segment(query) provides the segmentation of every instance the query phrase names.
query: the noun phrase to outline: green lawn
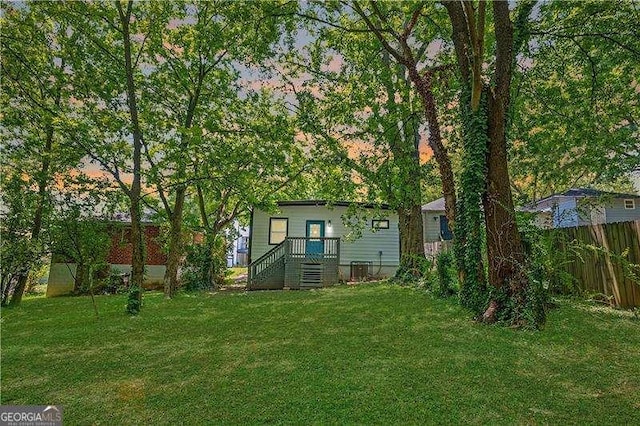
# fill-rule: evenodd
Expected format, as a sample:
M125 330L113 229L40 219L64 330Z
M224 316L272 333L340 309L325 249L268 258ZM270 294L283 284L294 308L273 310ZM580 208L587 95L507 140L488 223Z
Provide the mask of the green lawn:
M233 293L198 296L183 295L169 302L159 294L146 294L142 315L132 319L124 314L125 296L104 296L97 298L102 318L95 320L89 298L27 299L20 308L4 310L2 317L2 404L63 404L66 424L201 424L205 423L386 424L472 423L477 424L640 424L640 323L631 313L593 307L584 303L564 301L550 313L547 328L541 332L526 332L475 324L454 301L438 300L417 290L380 284L307 291Z

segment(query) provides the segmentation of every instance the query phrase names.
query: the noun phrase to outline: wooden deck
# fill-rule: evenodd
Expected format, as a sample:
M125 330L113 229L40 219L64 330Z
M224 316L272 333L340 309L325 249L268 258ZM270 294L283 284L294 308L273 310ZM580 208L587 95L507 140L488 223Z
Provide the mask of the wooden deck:
M328 286L338 281L338 268L340 257L340 238L319 238L287 237L283 242L249 265L248 272L248 283L247 288L251 290L288 288L293 289L304 289Z

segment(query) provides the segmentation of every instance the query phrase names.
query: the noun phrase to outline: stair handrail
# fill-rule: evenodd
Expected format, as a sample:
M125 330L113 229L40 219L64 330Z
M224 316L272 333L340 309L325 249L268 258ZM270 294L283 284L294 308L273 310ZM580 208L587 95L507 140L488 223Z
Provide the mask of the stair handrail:
M255 261L251 262L248 269L248 282L250 283L255 276L257 267L263 263L267 262L268 264L263 268L259 271L261 272L265 270L270 266L278 261L282 257L286 254L286 247L288 244L287 238L279 244L271 249ZM274 256L278 251L285 249L285 252L279 255Z

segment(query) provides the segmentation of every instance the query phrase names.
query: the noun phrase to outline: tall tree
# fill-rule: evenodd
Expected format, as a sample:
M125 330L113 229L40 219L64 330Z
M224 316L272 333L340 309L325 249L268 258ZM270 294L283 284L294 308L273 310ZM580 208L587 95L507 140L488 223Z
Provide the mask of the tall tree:
M72 21L66 31L73 33L72 46L76 49L73 66L73 76L79 89L77 93L76 111L67 124L75 136L74 143L94 162L112 176L117 185L128 198L131 223L132 269L127 311L132 314L137 314L141 308L145 260L141 200L142 192L144 133L139 109L142 81L144 77L146 64L141 61L148 38L166 26L167 17L158 3L117 2L110 3L81 2L66 4L65 11Z
M514 39L514 27L507 2L486 2L481 0L476 4L470 1L456 1L444 2L451 22L452 38L456 51L458 73L462 83L462 94L459 101L465 147L468 157L466 182L463 180L463 214L471 215L469 219L474 220L479 216L478 196L481 194L486 235L489 272L488 280L493 289L488 306L483 314L483 320L490 322L495 321L498 317L507 318L516 325L525 321L524 312L528 305L537 315L534 322L544 322L544 312L530 296L524 249L516 221L509 176L507 152L507 121L510 104L511 84L517 49L523 40ZM476 288L468 293L468 305L480 313L484 308L483 284L479 276L476 283L473 270L464 278ZM522 34L535 2L526 2L519 5L515 19L518 36ZM479 254L479 239L475 238L467 241L465 261L469 261ZM486 47L487 36L485 28L492 29L495 38L493 52ZM475 223L467 221L468 233L476 233ZM492 20L488 20L488 4L492 9ZM489 68L484 67L487 60L492 64Z
M414 49L416 29L421 25L439 23L429 16L438 12L438 6L428 13L424 2L393 4L371 1L365 4L357 1L347 3L376 36L386 51L399 63L406 67L409 77L421 99L429 129L429 141L440 169L448 215L456 215L456 234L459 264L463 281L462 302L482 315L486 321L494 321L502 309L515 324L523 321L523 310L529 303L524 251L515 219L507 161L507 115L509 108L511 83L517 47L521 46L521 39L514 41L514 29L507 2L491 2L492 13L487 13L487 2L481 0L477 3L472 1L443 1L452 31L451 39L457 60L457 69L461 87L461 95L457 102L460 108L464 149L461 198L458 210L453 207L456 198L451 160L442 141L432 84L434 73L448 65L433 61L423 70ZM483 225L486 230L489 267L489 281L493 289L491 301L487 309L487 291L481 251ZM527 2L520 5L516 19L518 28L525 27L534 3ZM486 26L496 38L491 50L486 47ZM543 312L536 320L544 321Z
M337 17L331 6L320 4L310 8L302 15L311 22L307 29L316 37L307 52L288 58L291 75L299 79L307 78L303 86L296 89L304 132L315 139L317 150L313 153L320 158L319 167L338 160L348 175L359 182L355 195L369 202L385 202L397 211L399 218L401 270L418 271L419 259L424 256L423 232L421 211L422 193L421 183L424 173L420 157L421 130L424 117L420 102L414 95L404 66L390 59L388 52L381 50L379 42L371 32L358 26L357 18Z
M638 94L638 63L640 59L640 39L635 23L637 19L637 5L624 1L596 2L565 2L554 1L542 3L529 28L531 40L516 69L514 93L513 135L510 156L514 187L521 200L530 201L571 187L594 186L604 190L625 191L625 176L636 167L640 167L640 139L639 128L640 104Z
M2 151L3 165L3 196L8 216L19 215L21 223L28 222L28 241L22 241L30 247L27 255L12 260L23 259L16 265L18 273L13 275L16 281L3 282L3 295L7 296L12 288L11 305L17 305L21 301L32 262L41 256L40 249L46 245L42 238L42 232L46 224L51 205L50 192L56 174L61 174L75 166L80 159L67 145L57 123L65 113L70 97L70 80L67 67L69 56L64 41L68 36L64 31L64 24L51 18L47 5L35 3L25 7L6 6L2 20L3 29L0 39L2 43L1 80L2 103L7 106L2 113L2 136L5 143ZM26 203L11 203L12 194L25 197ZM9 219L7 231L15 224ZM7 298L3 296L3 303L7 303Z
M452 226L455 222L456 198L454 175L452 164L447 145L442 137L441 123L434 91L434 81L446 67L442 67L434 51L433 41L443 39L438 26L417 18L427 10L437 14L436 23L445 15L442 11L420 2L408 2L398 3L345 1L325 4L318 1L315 7L304 13L303 17L324 25L327 33L334 32L335 48L338 57L343 54L352 56L346 60L359 64L359 73L374 75L382 89L367 100L372 104L384 105L377 111L377 118L389 113L388 118L395 116L397 133L389 132L391 126L382 126L382 136L373 139L387 140L395 165L393 170L396 175L395 188L391 190L397 196L405 190L404 199L398 203L403 232L402 249L413 254L408 259L423 255L421 212L419 142L419 123L425 122L428 132L427 141L438 168L447 216ZM384 68L388 68L386 82L379 78ZM401 118L396 113L403 109L411 113ZM364 93L376 92L374 87ZM407 89L411 86L417 96ZM401 93L403 102L397 102ZM355 44L349 47L348 40ZM368 160L370 166L376 162ZM356 100L360 98L352 93ZM397 91L404 84L404 89Z
M244 101L236 104L235 112L228 111L224 121L212 121L206 124L201 135L199 152L193 154L193 173L199 178L194 182L197 207L200 218L200 231L205 232L205 241L210 253L214 252L225 230L240 216L247 213L253 207L266 209L274 205L276 200L289 197L295 198L296 183L309 168L308 162L302 145L295 137L294 119L285 107L283 100L274 97L271 91L264 89L259 92L249 93ZM215 281L211 275L210 285L216 287Z
M280 41L281 35L286 32L282 24L283 18L270 15L272 11L292 7L274 2L188 2L165 4L166 11L173 19L161 32L150 38L148 59L151 72L144 87L148 96L143 98L143 117L147 130L145 157L150 166L148 173L149 183L154 185L170 227L168 242L168 256L164 284L165 297L172 297L178 285L177 274L182 254L182 221L188 191L205 178L197 175L193 160L206 145L203 131L229 133L241 131L245 120L235 113L241 106L244 89L240 89L243 77L240 70L267 60L272 54L271 45ZM220 139L221 149L228 143L225 139Z
M365 6L362 2L353 1L347 3L353 12L361 18L366 29L374 34L386 52L399 64L405 68L409 79L420 99L429 134L428 139L429 146L438 165L445 204L446 215L451 225L455 225L456 215L456 196L454 174L448 150L442 138L437 102L434 96L433 84L436 76L442 69L437 59L426 55L432 41L419 36L420 32L432 33L426 20L419 19L427 6L424 2L408 2L400 4L371 1Z

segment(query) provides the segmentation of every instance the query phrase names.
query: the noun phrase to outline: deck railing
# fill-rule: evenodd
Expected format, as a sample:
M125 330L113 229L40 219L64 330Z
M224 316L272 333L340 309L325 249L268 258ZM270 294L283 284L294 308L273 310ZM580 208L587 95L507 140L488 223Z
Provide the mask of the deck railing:
M287 240L286 240L270 250L258 259L250 264L248 268L248 283L251 284L256 280L261 278L265 278L265 275L271 275L277 272L286 253Z
M287 255L291 257L299 257L325 259L334 259L339 258L340 250L340 238L331 238L327 237L319 238L291 237L287 237L285 241L289 244L287 248Z
M325 237L321 238L287 237L284 241L270 250L258 259L250 264L248 268L248 281L249 287L269 280L278 279L281 275L284 286L284 276L286 265L289 261L316 263L331 262L337 263L340 257L340 238L331 238Z

